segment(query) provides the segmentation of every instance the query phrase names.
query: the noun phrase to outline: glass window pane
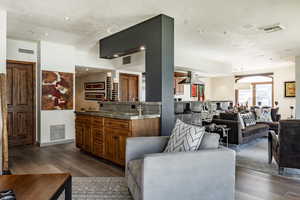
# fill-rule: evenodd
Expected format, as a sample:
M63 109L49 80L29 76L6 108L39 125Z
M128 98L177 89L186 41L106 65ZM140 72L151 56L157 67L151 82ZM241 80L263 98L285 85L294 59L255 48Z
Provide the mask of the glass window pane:
M264 106L272 106L272 84L257 84L256 87L256 103L258 106L258 102L261 102L261 105Z
M252 90L250 89L240 89L238 93L239 97L238 95L238 100L240 105L246 105L246 104L250 106L252 105Z

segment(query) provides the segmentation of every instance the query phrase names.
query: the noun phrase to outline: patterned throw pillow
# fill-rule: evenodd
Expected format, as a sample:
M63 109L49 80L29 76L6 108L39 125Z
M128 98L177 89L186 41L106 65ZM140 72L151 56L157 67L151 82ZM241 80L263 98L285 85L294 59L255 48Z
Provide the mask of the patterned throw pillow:
M187 124L178 119L177 119L176 123L169 140L167 146L164 151L165 152L182 152L197 151L201 143L203 137L205 133L205 127L199 127Z
M250 112L248 113L241 114L241 116L246 127L251 126L256 124L255 115L254 117L253 113Z
M257 118L257 122L273 122L272 119L271 112L271 108L263 108L262 107L260 116L261 117Z
M245 124L241 115L243 114L239 113L238 112L238 116L241 127L241 129L245 129Z

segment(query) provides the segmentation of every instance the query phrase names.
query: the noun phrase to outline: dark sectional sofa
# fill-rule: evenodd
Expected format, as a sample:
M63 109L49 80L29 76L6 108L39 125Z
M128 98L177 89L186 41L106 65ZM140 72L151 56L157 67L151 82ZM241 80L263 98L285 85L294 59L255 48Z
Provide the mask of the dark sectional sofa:
M227 127L231 129L230 130L228 136L228 140L230 144L233 144L238 145L247 143L254 139L263 137L268 136L269 129L269 125L268 125L264 123L258 123L255 125L247 127L244 129L242 129L241 124L239 120L238 113L220 113L220 115L218 118L214 118L212 122L213 123L220 125L227 125Z

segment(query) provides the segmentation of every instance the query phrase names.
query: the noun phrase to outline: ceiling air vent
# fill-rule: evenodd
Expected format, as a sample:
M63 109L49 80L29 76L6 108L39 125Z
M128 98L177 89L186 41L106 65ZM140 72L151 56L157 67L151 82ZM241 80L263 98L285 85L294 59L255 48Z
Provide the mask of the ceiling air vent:
M34 54L34 51L29 49L25 49L19 48L18 51L20 53L30 54Z
M123 57L123 61L122 59L123 65L124 65L132 63L131 62L131 56L130 56Z
M279 24L281 23L277 23L277 24L270 25L268 26L260 27L259 30L263 30L264 32L269 33L280 31L284 29L285 28L281 25Z

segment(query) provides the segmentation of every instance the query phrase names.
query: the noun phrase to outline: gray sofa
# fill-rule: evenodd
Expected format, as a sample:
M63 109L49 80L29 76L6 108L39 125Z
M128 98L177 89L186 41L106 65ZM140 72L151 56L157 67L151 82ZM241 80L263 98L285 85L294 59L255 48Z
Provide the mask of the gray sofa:
M126 146L126 176L130 192L135 200L222 200L234 200L235 178L235 152L226 148L206 149L195 152L162 153L168 141L169 137L139 137L135 138L128 138Z

